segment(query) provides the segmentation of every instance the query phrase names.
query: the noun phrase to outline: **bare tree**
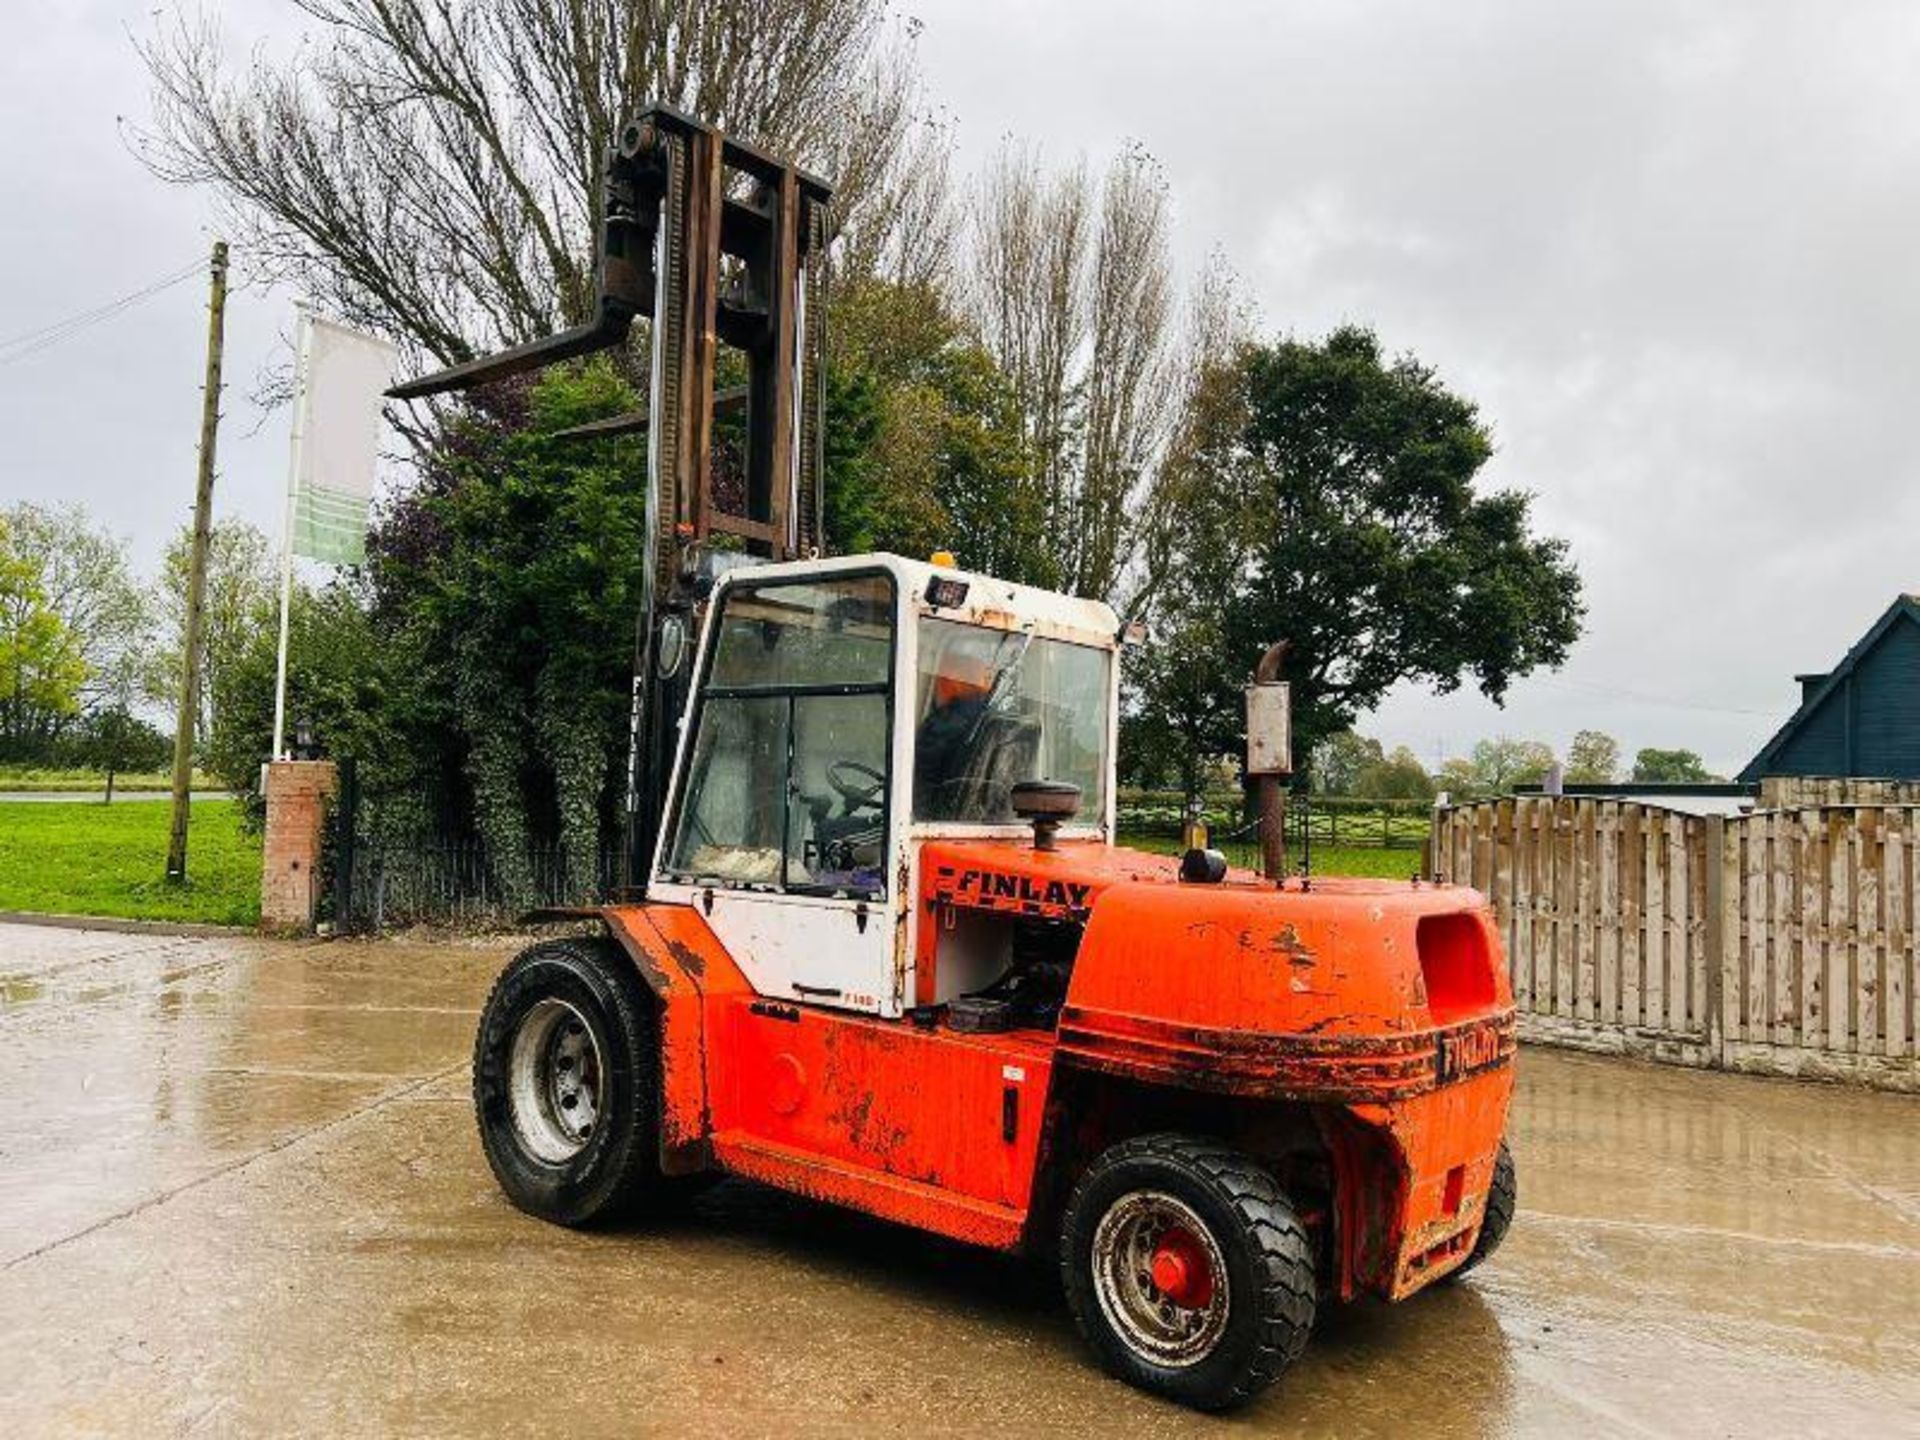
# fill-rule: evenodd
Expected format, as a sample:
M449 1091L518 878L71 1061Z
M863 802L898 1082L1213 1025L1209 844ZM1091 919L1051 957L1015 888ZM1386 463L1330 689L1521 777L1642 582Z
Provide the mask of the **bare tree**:
M1090 359L1087 373L1084 454L1079 506L1082 512L1078 557L1079 576L1091 593L1107 594L1117 586L1139 530L1133 508L1150 478L1173 413L1170 320L1172 288L1167 242L1167 193L1157 171L1142 151L1125 156L1109 170L1102 196L1101 218L1090 275Z
M1017 390L1037 482L1043 495L1050 551L1059 559L1058 585L1074 593L1110 597L1123 587L1143 537L1141 500L1150 489L1176 407L1173 380L1172 280L1166 187L1153 160L1137 147L1120 154L1097 184L1083 161L1049 176L1033 149L1009 144L988 168L978 188L969 300L975 324Z
M1070 507L1073 461L1069 420L1071 364L1085 321L1085 242L1090 185L1084 162L1051 179L1043 171L1036 150L1008 142L983 175L975 203L975 238L969 298L981 335L1012 383L1022 411L1024 436L1041 491L1049 539L1059 534Z
M954 193L951 160L954 143L951 122L940 116L899 108L893 114L907 121L893 133L881 166L866 187L859 207L836 207L835 274L853 284L870 278L905 287L924 287L944 297L951 287L963 213Z
M1255 316L1222 252L1213 251L1192 286L1173 361L1165 445L1136 504L1136 541L1123 582L1125 611L1132 617L1150 612L1178 571L1203 592L1223 593L1234 559L1210 552L1220 530L1202 515L1238 499L1223 489L1222 479L1237 473L1231 460L1214 452L1236 429L1224 416L1239 414L1243 402L1235 374L1235 359L1254 331Z
M401 339L443 364L579 322L591 307L603 161L620 123L652 100L684 108L747 140L793 154L837 179L842 212L860 216L866 254L885 254L891 227L887 206L912 214L923 179L911 166L919 97L910 48L913 31L888 22L885 0L567 0L295 0L321 28L291 61L229 66L210 20L179 18L142 48L153 79L154 125L134 136L149 167L168 180L212 187L226 203L234 233L266 278L290 282L344 318Z

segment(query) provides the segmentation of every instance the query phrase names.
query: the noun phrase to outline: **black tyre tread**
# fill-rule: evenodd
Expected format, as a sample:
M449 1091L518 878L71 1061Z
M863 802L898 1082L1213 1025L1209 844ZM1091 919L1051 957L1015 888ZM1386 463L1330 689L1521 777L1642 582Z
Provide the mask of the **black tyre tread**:
M1464 1276L1494 1254L1502 1243L1511 1225L1517 1203L1517 1174L1510 1150L1503 1139L1500 1145L1488 1194L1484 1218L1474 1248L1465 1261L1452 1272L1453 1279Z
M1104 1153L1081 1178L1066 1209L1060 1259L1069 1294L1075 1293L1071 1271L1077 1260L1067 1235L1091 1185L1105 1170L1138 1158L1149 1158L1199 1175L1227 1201L1248 1236L1253 1239L1263 1277L1260 1331L1253 1353L1231 1387L1205 1398L1188 1401L1206 1409L1223 1410L1239 1407L1273 1382L1302 1354L1312 1329L1319 1297L1312 1241L1273 1177L1247 1156L1219 1142L1176 1133L1154 1133L1121 1142Z
M476 1035L471 1079L477 1120L485 1104L481 1060L488 1031L487 1022L503 989L525 968L542 961L561 961L592 973L603 981L614 1012L609 1018L631 1043L636 1097L632 1137L599 1187L595 1201L579 1216L545 1218L576 1228L620 1220L645 1208L668 1188L659 1169L660 1078L654 1005L626 957L610 939L587 937L562 937L538 942L517 954L491 986ZM519 1205L515 1184L486 1140L482 1120L483 1151L501 1189Z

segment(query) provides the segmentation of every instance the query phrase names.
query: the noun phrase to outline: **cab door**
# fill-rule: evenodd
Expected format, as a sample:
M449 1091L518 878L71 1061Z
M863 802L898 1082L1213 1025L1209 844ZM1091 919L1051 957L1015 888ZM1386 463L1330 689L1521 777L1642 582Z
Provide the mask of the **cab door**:
M717 597L653 887L661 898L683 898L700 910L758 994L869 1013L898 1015L902 997L893 962L893 758L898 586L885 569L784 574L788 567L771 567L725 585Z

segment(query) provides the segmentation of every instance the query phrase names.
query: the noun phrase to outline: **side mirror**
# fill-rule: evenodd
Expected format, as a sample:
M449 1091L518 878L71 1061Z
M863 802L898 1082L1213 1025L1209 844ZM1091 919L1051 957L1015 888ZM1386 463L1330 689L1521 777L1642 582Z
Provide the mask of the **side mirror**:
M1077 814L1081 799L1081 788L1069 782L1041 780L1017 781L1010 789L1010 803L1016 816L1031 823L1034 831L1034 849L1049 852L1055 848L1055 833L1060 825Z

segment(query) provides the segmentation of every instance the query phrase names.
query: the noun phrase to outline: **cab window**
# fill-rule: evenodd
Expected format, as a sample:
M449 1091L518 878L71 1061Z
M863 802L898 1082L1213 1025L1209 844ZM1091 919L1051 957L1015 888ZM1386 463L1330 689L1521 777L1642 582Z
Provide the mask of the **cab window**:
M1010 789L1021 780L1046 779L1073 783L1081 789L1080 821L1095 822L1104 815L1111 653L1102 649L924 616L919 620L913 815L916 820L991 823L1014 822Z
M694 732L686 779L665 867L670 877L688 882L877 898L884 894L894 599L890 577L877 576L733 586L723 592L715 618L713 651L693 713Z

